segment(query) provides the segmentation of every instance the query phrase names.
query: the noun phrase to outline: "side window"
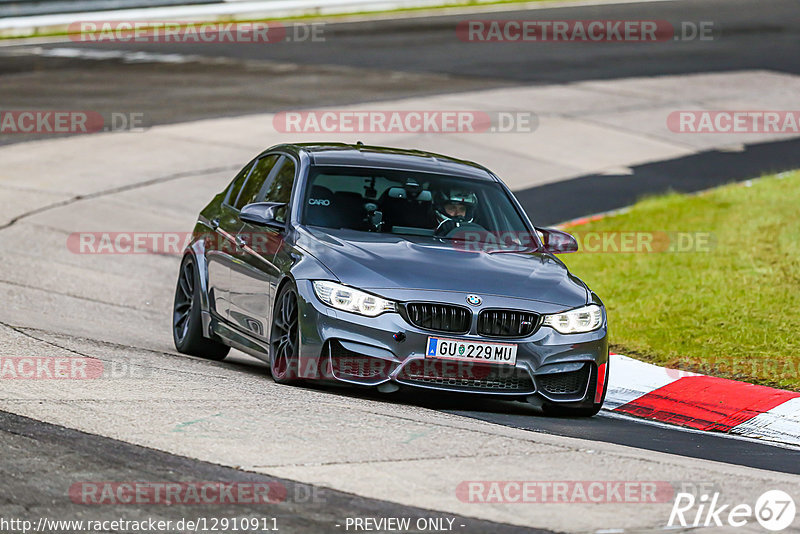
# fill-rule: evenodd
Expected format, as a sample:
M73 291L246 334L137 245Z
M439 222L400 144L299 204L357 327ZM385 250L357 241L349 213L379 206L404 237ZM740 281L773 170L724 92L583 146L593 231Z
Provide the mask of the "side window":
M263 185L279 158L279 155L269 155L258 160L255 165L239 195L234 207L239 210L246 205L258 201L257 197Z
M235 201L241 189L243 184L255 162L255 159L246 165L236 176L232 181L229 187L224 203L227 204L233 204Z
M284 157L281 165L268 187L265 185L266 190L263 194L262 200L268 202L272 202L289 203L296 172L294 161L290 158ZM285 218L287 209L284 207L276 211L276 218L281 222L285 222Z

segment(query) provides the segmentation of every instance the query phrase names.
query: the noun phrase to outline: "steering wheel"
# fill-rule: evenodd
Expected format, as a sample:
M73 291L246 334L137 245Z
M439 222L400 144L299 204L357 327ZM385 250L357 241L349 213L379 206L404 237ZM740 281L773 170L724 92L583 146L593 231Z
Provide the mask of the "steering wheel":
M434 233L435 236L445 238L450 238L465 232L486 232L485 228L478 224L473 222L466 222L459 225L453 220L448 220L441 223Z

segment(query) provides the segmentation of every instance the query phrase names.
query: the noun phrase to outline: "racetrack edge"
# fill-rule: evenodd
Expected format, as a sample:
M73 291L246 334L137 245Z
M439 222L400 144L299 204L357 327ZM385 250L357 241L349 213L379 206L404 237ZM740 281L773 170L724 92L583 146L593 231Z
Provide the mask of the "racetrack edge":
M717 432L793 445L800 445L800 393L662 367L612 353L610 357L610 372L604 410L708 432Z

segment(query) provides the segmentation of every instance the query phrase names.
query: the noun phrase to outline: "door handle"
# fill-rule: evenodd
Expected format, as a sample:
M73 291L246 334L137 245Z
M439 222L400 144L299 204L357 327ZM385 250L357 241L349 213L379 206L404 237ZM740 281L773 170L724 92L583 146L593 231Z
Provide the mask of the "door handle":
M216 230L219 227L220 223L219 219L218 218L214 218L209 221L211 226L212 230Z

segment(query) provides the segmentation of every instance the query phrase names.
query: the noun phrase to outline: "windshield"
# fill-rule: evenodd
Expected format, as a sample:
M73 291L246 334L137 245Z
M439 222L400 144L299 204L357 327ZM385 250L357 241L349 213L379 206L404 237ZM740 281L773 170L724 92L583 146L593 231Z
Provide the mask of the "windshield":
M308 225L329 228L403 235L431 236L449 239L465 239L484 242L500 240L514 247L535 246L535 240L531 240L526 224L503 188L497 182L471 179L457 176L410 171L345 167L311 167L304 202L303 222Z

